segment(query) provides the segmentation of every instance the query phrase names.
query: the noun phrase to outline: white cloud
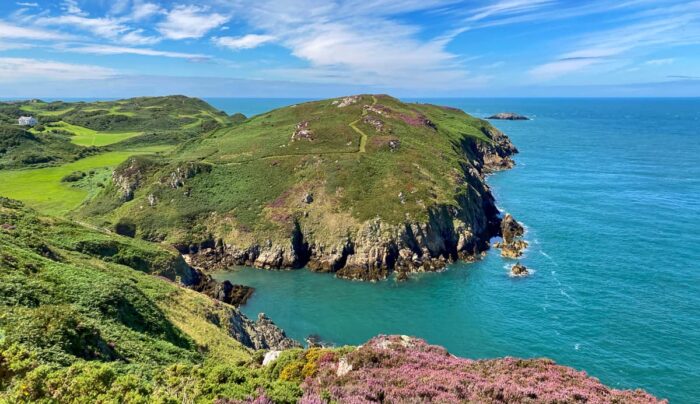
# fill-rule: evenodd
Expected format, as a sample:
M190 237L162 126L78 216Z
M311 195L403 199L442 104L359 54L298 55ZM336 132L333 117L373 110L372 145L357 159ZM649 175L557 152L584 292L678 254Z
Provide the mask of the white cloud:
M550 5L555 1L551 0L501 0L489 5L481 7L472 11L473 15L468 17L466 21L479 21L490 17L503 16L508 16L516 14L521 14L537 10L545 6Z
M153 36L143 35L144 31L143 29L138 29L125 33L118 41L129 45L150 45L160 42L161 38Z
M164 21L160 22L157 26L158 31L168 39L177 39L200 38L213 29L222 25L227 22L230 18L222 14L211 12L205 7L190 5L178 5L168 12Z
M21 49L29 49L34 47L34 45L25 43L16 43L18 42L6 43L0 42L0 51L12 50Z
M147 2L143 3L139 2L140 3L135 3L132 9L131 16L132 19L138 21L146 19L155 15L163 13L164 11L158 4Z
M122 34L127 32L131 29L117 19L107 17L101 18L91 18L80 15L69 14L56 17L40 17L34 23L39 26L45 25L52 26L62 26L82 29L93 33L98 36L109 39L116 39Z
M700 7L700 2L689 4L688 9L675 9L663 11L659 10L649 18L612 29L589 33L575 41L571 41L577 49L559 55L556 60L537 66L530 70L530 75L538 79L552 78L586 69L592 66L605 63L610 64L616 63L616 59L642 54L661 47L666 48L679 45L700 44L700 14L688 12ZM674 59L658 59L646 63L659 66L672 63ZM684 35L677 35L682 31Z
M306 0L301 4L297 1L264 0L249 4L240 4L232 9L234 14L245 19L246 23L262 34L275 38L276 43L289 49L293 55L307 62L309 67L302 69L273 68L259 73L281 79L332 81L366 85L389 86L461 87L473 85L476 81L483 82L486 78L471 76L458 56L446 50L448 41L443 38L425 38L421 31L421 26L403 22L396 17L406 13L424 11L433 7L448 5L455 1L425 0L381 0L370 2L356 0L344 2L330 2L319 0Z
M70 35L57 32L45 30L37 28L30 28L13 25L0 20L0 38L13 39L47 40L66 40L74 38Z
M0 82L17 82L39 80L72 80L95 79L103 79L114 76L117 72L112 69L99 66L80 64L72 64L48 60L43 60L24 58L0 58Z
M212 38L213 42L220 46L221 46L236 50L241 49L252 49L275 39L274 36L266 35L249 34L241 37L222 37Z
M174 52L155 50L156 49L140 48L126 47L107 45L88 45L79 47L63 48L62 50L70 52L105 55L130 54L146 56L157 56L173 58L180 58L194 60L198 60L209 59L209 56L201 54Z
M66 13L74 15L83 16L87 16L88 14L81 9L78 5L77 1L75 0L64 0L62 3L62 8Z
M39 4L34 2L16 2L17 5L23 7L30 7L34 8L39 7Z
M540 65L530 70L529 73L532 77L538 80L545 80L554 78L580 70L596 64L601 63L601 59L595 58L575 58L573 59L564 59L551 62Z
M647 65L655 65L653 66L667 65L671 64L675 62L675 58L665 58L663 59L655 59L649 60L644 63Z

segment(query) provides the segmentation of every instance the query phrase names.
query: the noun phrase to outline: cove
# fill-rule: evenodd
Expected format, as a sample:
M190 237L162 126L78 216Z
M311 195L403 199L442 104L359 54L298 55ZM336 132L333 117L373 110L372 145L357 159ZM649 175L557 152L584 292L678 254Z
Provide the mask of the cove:
M429 99L417 100L456 107L479 117L509 110L534 118L530 121L493 123L507 134L520 150L515 168L488 178L501 211L509 212L527 226L526 239L531 245L521 261L535 272L526 279L510 278L506 267L514 262L502 259L494 249L482 260L473 264L457 263L444 272L417 275L399 284L392 279L376 283L351 282L303 270L278 272L236 267L215 277L256 287L255 294L242 309L250 317L264 311L292 337L301 340L313 333L337 345L362 343L376 334L409 334L446 347L453 354L473 358L507 357L550 357L559 363L581 369L617 388L640 387L673 402L694 402L700 393L700 273L696 270L700 257L700 168L699 99ZM234 109L235 100L226 105Z

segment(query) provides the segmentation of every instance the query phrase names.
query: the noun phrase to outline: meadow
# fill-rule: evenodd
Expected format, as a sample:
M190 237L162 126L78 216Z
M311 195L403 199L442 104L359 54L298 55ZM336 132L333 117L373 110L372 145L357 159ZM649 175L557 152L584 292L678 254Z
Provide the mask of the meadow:
M110 132L98 131L77 125L70 124L66 122L60 121L52 123L46 125L46 130L49 131L56 129L69 132L73 135L70 138L71 142L77 145L84 146L104 146L120 142L127 139L143 134L143 132L136 131L116 132Z
M98 173L105 169L112 169L132 155L159 153L168 151L172 148L168 146L152 146L139 149L124 151L112 151L88 157L69 163L57 166L32 169L12 170L0 170L0 196L24 201L28 205L44 213L55 215L63 215L79 206L91 192L90 187L85 186L85 182L79 183L63 182L62 179L73 172Z

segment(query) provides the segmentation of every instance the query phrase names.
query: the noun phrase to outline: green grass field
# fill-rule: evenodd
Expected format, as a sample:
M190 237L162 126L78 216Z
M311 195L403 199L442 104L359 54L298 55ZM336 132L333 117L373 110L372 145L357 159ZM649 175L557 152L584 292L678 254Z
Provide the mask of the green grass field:
M56 128L68 131L74 134L74 136L70 138L72 143L82 146L104 146L116 143L142 134L142 132L102 132L76 125L71 124L61 121L49 125L50 128Z
M71 107L64 109L52 111L47 110L40 108L45 106L47 104L37 104L40 106L38 107L32 104L24 105L19 109L35 114L39 114L49 116L56 116L64 114L72 111L76 108Z
M23 201L28 205L44 213L56 215L62 215L75 208L81 204L89 194L90 190L86 188L73 186L69 183L60 182L63 177L75 171L87 172L91 170L102 168L113 168L132 155L141 154L147 154L167 151L171 147L163 146L155 146L131 151L110 152L85 158L74 162L55 167L23 170L8 170L0 171L0 196L7 197Z

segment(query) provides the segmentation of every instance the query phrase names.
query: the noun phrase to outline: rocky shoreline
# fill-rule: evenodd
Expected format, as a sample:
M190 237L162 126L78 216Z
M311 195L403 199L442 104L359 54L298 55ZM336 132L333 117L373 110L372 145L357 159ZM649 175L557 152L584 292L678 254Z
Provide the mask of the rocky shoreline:
M449 264L459 260L473 261L479 259L488 248L490 238L503 235L502 220L494 198L485 180L488 174L512 168L515 164L512 158L518 151L507 136L493 127L484 127L484 134L492 140L487 142L467 138L458 146L465 157L459 181L467 190L458 196L457 206L439 205L428 208L428 221L409 221L399 224L386 223L379 218L366 222L353 234L334 242L314 239L304 232L303 224L296 222L289 240L284 243L257 243L244 247L229 244L221 239L212 239L196 244L175 246L190 265L203 271L215 271L238 265L251 266L266 269L290 269L306 267L313 271L335 273L338 278L369 281L385 279L395 273L398 279L405 279L410 273L442 270Z

